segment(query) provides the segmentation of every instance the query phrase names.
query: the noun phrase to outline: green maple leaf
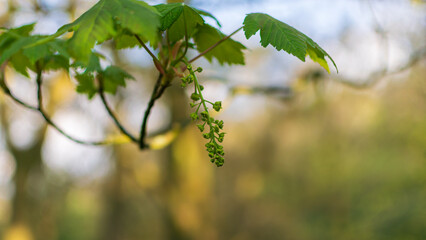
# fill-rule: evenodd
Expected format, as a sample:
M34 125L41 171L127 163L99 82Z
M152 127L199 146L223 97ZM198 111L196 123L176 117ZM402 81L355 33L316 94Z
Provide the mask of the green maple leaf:
M3 44L1 47L2 53L0 59L0 64L7 60L9 60L13 68L18 72L27 77L29 77L27 70L28 68L35 72L35 63L40 60L43 66L46 58L50 58L51 61L53 55L62 55L63 59L61 60L67 59L69 56L63 48L61 40L57 40L55 39L50 42L48 42L38 45L32 47L28 47L34 42L45 38L46 36L35 35L31 36L23 36L13 35L13 37L3 43L8 42L8 44ZM66 69L69 68L65 61L61 61L56 64L56 69L59 67ZM55 69L50 67L48 70Z
M47 42L43 40L50 36L36 35L30 35L35 25L36 24L29 24L18 28L7 29L3 28L4 32L0 35L0 50L1 54L0 59L0 64L8 60L16 71L27 77L29 77L27 70L28 68L35 72L35 64L38 60L46 70L56 70L60 68L68 70L69 64L69 55L66 50L65 42L57 39L53 39ZM42 42L37 45L32 44L35 42Z
M0 58L0 63L1 65L4 61L9 60L13 62L11 58L15 55L22 50L22 48L30 44L37 39L37 38L33 36L28 36L30 37L22 37L11 40L10 44L5 45L7 46L2 46L2 50ZM12 64L15 68L16 70L26 76L28 76L28 73L23 73L26 72L21 70L27 68L27 66L16 66ZM25 56L17 56L13 59L19 58L18 57L22 60L23 59L21 58ZM26 61L21 63L23 63L23 64L28 62ZM17 68L15 67L19 67L19 71Z
M141 47L142 47L134 36L130 34L124 32L120 34L114 39L115 44L115 48L118 49L132 48L136 46Z
M161 23L160 30L163 31L168 30L169 38L170 42L175 42L179 40L184 38L186 33L188 37L191 37L196 30L198 25L203 25L204 21L199 12L200 10L190 7L182 3L174 3L172 4L160 4L155 6L155 7L161 15Z
M210 13L206 11L198 9L196 9L194 10L198 12L197 13L203 16L209 17L213 19L219 27L222 27L221 24L217 18Z
M28 78L30 77L28 73L28 69L30 69L33 71L35 71L35 66L31 64L30 60L24 55L20 52L16 54L14 54L10 59L9 57L9 61L11 65L14 69L17 72Z
M264 48L270 44L278 50L283 50L295 56L304 62L306 55L309 55L312 60L318 63L329 72L330 72L328 64L324 57L327 57L331 60L337 71L338 71L337 67L335 63L328 53L309 37L292 27L266 14L260 13L253 13L247 15L244 21L244 31L247 39L256 34L260 29L261 44Z
M89 61L86 65L82 61L78 61L72 64L72 67L77 68L83 68L85 72L76 74L76 79L78 84L76 89L78 93L87 94L89 99L92 99L97 92L97 88L95 84L95 77L102 79L104 91L108 93L115 94L119 86L126 86L125 80L129 79L133 79L135 78L122 69L116 66L110 66L103 70L100 64L100 59L101 55L92 52Z
M5 49L7 47L13 42L20 38L24 37L28 37L34 28L35 24L36 23L32 23L32 24L25 25L18 28L13 28L9 29L5 28L0 28L0 29L4 31L0 36L0 52L3 52Z
M88 61L91 54L91 50L96 43L101 43L118 35L116 28L117 24L121 28L129 31L135 34L143 36L143 38L149 41L157 41L157 30L160 23L159 18L159 14L155 9L144 2L135 0L101 0L72 23L65 25L58 30L55 34L51 35L51 38L55 38L69 31L75 31L72 37L69 41L71 52L74 57L82 61Z
M68 72L69 70L70 65L69 62L69 58L65 57L62 55L52 55L45 57L43 70L45 71L52 70L58 70L62 69Z
M233 64L239 64L244 65L244 55L242 51L244 49L246 49L246 47L240 43L231 39L228 39L203 56L211 62L213 58L216 58L222 66L225 62L230 65ZM199 27L198 26L198 30L194 36L194 40L196 45L199 52L203 52L217 42L225 37L225 35L215 28L207 24L204 25Z
M125 87L126 85L125 79L134 79L134 77L122 69L116 66L108 66L104 71L100 72L100 76L101 76L103 80L104 88L105 92L112 93L110 94L115 94L119 86Z
M95 77L94 79L94 74L91 72L87 72L80 74L76 74L76 76L75 77L78 83L76 90L79 93L83 94L87 94L89 99L92 99L95 95L97 92L97 90L94 83Z

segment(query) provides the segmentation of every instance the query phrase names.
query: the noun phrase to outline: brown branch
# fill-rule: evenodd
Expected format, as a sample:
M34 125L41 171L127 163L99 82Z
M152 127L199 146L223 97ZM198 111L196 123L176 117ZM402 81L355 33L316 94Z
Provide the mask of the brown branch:
M187 62L190 63L191 63L195 61L218 46L222 43L230 38L238 32L244 28L242 27L239 28L229 35L223 38L217 42L201 53L192 59Z
M149 148L149 146L146 142L147 128L147 124L149 116L154 105L156 100L160 98L169 84L168 82L164 83L162 83L163 78L163 74L160 74L157 80L152 93L143 117L143 118L140 131L140 136L139 145L140 149L144 149Z
M37 97L38 105L37 109L40 113L48 125L49 125L55 129L61 134L67 138L72 141L80 144L97 146L100 145L105 145L109 143L106 141L86 141L80 140L71 136L68 134L54 123L44 110L43 107L42 85L42 69L36 63L37 78L36 76L37 92Z
M104 91L103 80L98 78L97 78L99 85L98 93L99 93L101 99L103 104L109 115L113 120L115 124L123 134L130 138L132 141L136 143L140 141L135 137L128 131L125 128L120 122L113 111L112 110L107 101L105 95Z
M34 110L38 110L38 108L24 102L15 96L10 90L5 80L5 70L8 62L6 60L0 67L0 86L5 94L9 96L12 100L24 107L28 109Z

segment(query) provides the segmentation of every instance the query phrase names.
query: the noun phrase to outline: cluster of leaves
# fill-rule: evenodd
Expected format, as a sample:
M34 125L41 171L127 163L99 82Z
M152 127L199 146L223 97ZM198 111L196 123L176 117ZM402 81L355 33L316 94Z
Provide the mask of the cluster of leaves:
M46 37L41 35L31 35L35 25L34 23L15 28L9 29L2 28L3 32L0 36L0 65L7 61L16 71L29 78L28 68L35 73L38 66L45 71L63 69L68 71L69 67L69 55L66 50L65 41L60 39L54 39L42 45L31 46L33 42L37 41Z
M202 68L197 68L195 71L192 66L188 65L187 67L189 74L181 79L182 83L181 84L182 87L187 87L188 85L193 83L194 87L194 91L191 95L192 102L189 105L196 110L190 115L193 121L201 120L203 122L197 125L198 129L203 133L206 129L207 125L209 128L207 132L203 134L203 137L210 141L205 145L212 163L214 163L219 167L224 164L224 153L223 146L219 144L222 143L224 139L225 133L221 130L223 130L224 124L223 120L217 120L210 116L209 111L207 104L210 104L215 111L218 112L222 109L222 104L219 100L214 103L205 99L203 96L202 92L204 88L203 86L199 84L198 79L195 74L197 72L202 72ZM203 109L201 112L201 107Z
M328 71L329 67L325 57L329 58L337 69L336 65L327 52L307 36L290 26L266 14L260 13L252 13L247 15L242 26L230 35L226 35L220 31L221 24L211 13L181 3L150 5L142 1L134 0L101 0L72 23L64 25L51 35L31 35L34 23L13 29L0 28L0 67L6 62L18 72L28 77L28 70L36 72L63 69L68 72L73 73L78 84L75 90L92 98L98 93L104 92L115 94L118 87L126 87L126 80L134 79L129 73L116 66L101 67L102 55L94 50L95 45L112 40L116 49L143 47L151 56L160 75L157 86L163 86L154 91L146 114L149 114L155 100L159 98L167 86L191 63L202 56L211 62L214 58L221 64L244 64L244 45L230 38L239 31L243 29L247 40L260 31L261 46L265 47L269 45L293 55L303 61L308 56ZM206 146L213 161L220 167L223 163L223 149L219 144L223 139L224 134L220 132L224 124L220 121L212 121L205 104L209 102L217 112L221 107L220 102L211 103L202 98L202 86L198 84L193 69L189 67L190 74L185 78L184 85L194 82L195 90L191 97L197 110L195 114L205 123L197 126L202 132L207 123L211 130L203 136L211 140ZM197 56L191 59L188 58L189 49L199 52ZM205 18L212 18L216 23L218 28L206 23ZM142 130L139 140L143 144L146 130ZM201 104L206 110L198 114ZM146 121L141 126L146 128ZM74 32L71 36L66 32ZM149 118L144 116L144 121Z

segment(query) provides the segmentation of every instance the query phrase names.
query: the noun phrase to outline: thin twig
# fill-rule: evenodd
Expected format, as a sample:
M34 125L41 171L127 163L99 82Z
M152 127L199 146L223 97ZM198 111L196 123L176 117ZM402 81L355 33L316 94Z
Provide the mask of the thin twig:
M0 67L0 86L5 94L7 95L13 100L17 103L24 107L28 109L34 110L38 110L38 108L24 102L15 96L10 90L5 80L5 70L8 62L6 60Z
M164 75L165 75L165 71L161 63L157 57L153 54L140 37L136 34L134 35L143 48L145 49L152 58L154 62L156 68Z
M124 127L120 122L113 111L112 110L107 101L105 95L104 91L103 80L98 78L99 87L98 92L102 101L103 104L109 115L113 120L115 124L120 130L123 134L130 138L133 142L139 142L139 140L135 137L128 131L124 128Z
M163 74L160 74L157 80L152 93L143 117L143 120L141 125L139 145L140 149L144 149L149 148L145 141L146 140L147 130L147 126L148 118L154 105L156 100L161 97L168 85L167 83L162 85Z
M37 74L36 82L37 86L37 97L38 105L37 109L40 113L48 125L49 125L55 129L61 134L67 138L72 141L80 144L97 146L100 145L105 145L109 143L106 141L85 141L77 139L73 137L66 133L54 123L44 110L43 107L42 86L42 69L38 66L36 66Z
M187 62L190 63L191 63L195 61L218 46L219 45L230 38L238 32L244 28L242 27L239 28L229 35L223 38L214 44L198 55L192 59Z

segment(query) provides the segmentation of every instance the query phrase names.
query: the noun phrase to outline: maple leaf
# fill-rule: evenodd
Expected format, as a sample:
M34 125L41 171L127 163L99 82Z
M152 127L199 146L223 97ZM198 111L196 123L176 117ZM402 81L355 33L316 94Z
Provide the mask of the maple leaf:
M312 60L320 64L325 69L330 72L328 64L324 57L327 57L331 60L337 71L338 71L337 67L334 61L327 52L320 47L317 43L307 36L294 28L266 14L260 13L253 13L247 15L244 21L244 31L247 39L256 34L260 29L261 45L266 48L270 44L275 47L278 51L283 50L295 56L304 62L307 55L309 55Z
M161 16L161 25L160 30L163 31L168 30L169 38L170 42L175 42L185 37L185 33L190 38L196 30L197 26L204 24L204 21L199 12L200 10L190 7L182 3L176 3L172 4L159 4L154 7L160 12Z
M211 62L213 58L216 58L222 66L225 62L230 65L233 64L239 64L244 65L244 55L242 51L244 49L246 49L246 47L240 43L231 39L228 39L210 51L203 56ZM204 51L225 37L227 37L224 34L215 28L207 24L204 25L199 27L198 26L198 30L194 37L195 44L197 45L197 49L200 53Z
M118 35L116 28L117 25L129 31L134 34L140 35L145 39L149 41L157 41L157 31L160 24L159 14L154 7L150 6L144 2L135 0L101 0L72 23L63 26L54 34L50 37L55 38L69 31L74 31L73 35L69 41L69 45L73 56L77 59L84 61L88 61L92 52L91 50L96 43L101 43Z

